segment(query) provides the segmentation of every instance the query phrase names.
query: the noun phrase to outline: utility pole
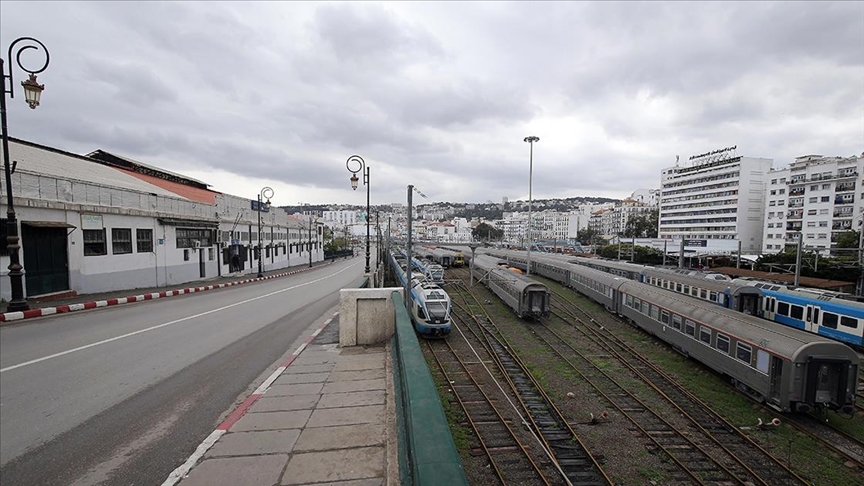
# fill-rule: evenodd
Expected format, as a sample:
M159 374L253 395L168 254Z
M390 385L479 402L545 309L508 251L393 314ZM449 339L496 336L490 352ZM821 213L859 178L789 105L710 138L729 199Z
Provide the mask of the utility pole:
M679 255L678 268L683 270L684 266L684 254L685 242L682 234L682 237L680 243L680 251Z
M407 246L406 251L407 255L406 272L405 293L404 298L406 310L408 310L410 315L411 306L410 302L411 280L412 258L412 230L413 196L414 185L408 185L408 190L407 199L408 203L407 226Z
M799 233L797 245L796 258L795 272L794 281L794 287L799 287L799 282L801 270L802 255L803 233Z

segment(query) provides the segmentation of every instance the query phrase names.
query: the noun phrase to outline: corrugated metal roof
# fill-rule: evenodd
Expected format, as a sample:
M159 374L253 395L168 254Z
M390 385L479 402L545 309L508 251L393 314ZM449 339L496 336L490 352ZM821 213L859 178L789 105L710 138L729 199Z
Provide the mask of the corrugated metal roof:
M215 205L216 196L222 193L193 187L176 182L170 181L157 177L149 175L118 168L118 170L131 175L137 178L168 190L177 195L187 199L212 205Z
M205 187L209 187L210 185L206 183L190 177L161 168L157 167L132 159L128 157L109 152L99 149L86 155L88 156L109 164L111 163L110 158L112 157L123 161L129 164L130 168L137 166L146 169L151 172L161 173L169 175L175 178L193 182ZM104 155L108 157L103 157Z
M75 180L105 186L171 197L182 197L173 192L135 177L124 171L97 163L83 156L32 143L10 138L9 142L10 152L10 159L17 161L17 171L69 180Z

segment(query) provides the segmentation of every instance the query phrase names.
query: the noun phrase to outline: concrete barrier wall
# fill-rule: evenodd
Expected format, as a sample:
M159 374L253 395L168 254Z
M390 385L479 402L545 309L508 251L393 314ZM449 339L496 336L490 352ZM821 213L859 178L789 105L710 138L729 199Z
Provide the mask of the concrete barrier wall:
M340 336L340 347L386 343L395 332L395 309L390 297L392 291L401 292L401 288L365 288L361 289L340 289L340 308L339 312Z
M467 480L442 406L431 374L429 370L400 292L391 289L390 300L395 310L396 332L393 338L393 362L397 407L397 422L400 435L399 460L401 485L440 485L467 486Z

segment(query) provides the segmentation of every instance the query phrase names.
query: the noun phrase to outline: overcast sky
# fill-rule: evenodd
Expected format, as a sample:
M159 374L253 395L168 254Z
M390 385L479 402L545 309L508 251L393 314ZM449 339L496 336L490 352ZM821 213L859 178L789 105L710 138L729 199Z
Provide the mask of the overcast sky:
M638 188L659 188L660 169L697 154L737 144L739 155L770 158L781 168L801 154L850 155L864 152L864 2L707 3L467 2L304 3L14 2L0 2L0 46L5 60L9 43L19 36L35 36L49 48L52 63L38 78L46 87L40 108L32 112L23 101L21 70L15 71L16 99L8 100L9 135L76 153L102 149L204 180L216 190L254 199L264 185L275 189L274 204L321 203L366 204L362 186L352 193L345 160L359 153L371 169L371 204L406 201L406 184L414 184L433 201L474 202L528 199L529 147L522 139L534 134L533 198L596 196L624 198ZM30 51L21 58L25 65L42 62Z

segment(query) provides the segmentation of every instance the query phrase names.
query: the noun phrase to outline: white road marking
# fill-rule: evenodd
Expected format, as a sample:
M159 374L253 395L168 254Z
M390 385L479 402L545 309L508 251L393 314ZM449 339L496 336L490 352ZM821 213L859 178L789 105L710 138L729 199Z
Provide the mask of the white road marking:
M62 356L104 344L165 327L178 323L219 312L227 309L265 298L302 287L328 279L352 268L356 264L347 267L333 274L301 284L290 287L232 304L208 311L161 324L129 333L71 349L4 368L0 368L0 373L2 373Z
M284 366L280 366L272 373L268 379L263 382L253 393L253 395L258 394L264 394L270 386L287 368Z
M173 471L169 476L162 484L162 486L172 486L181 480L184 476L188 474L197 462L218 440L227 431L218 429L212 432L196 449L194 453L188 458L186 462Z

